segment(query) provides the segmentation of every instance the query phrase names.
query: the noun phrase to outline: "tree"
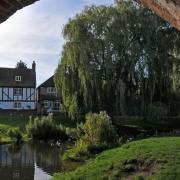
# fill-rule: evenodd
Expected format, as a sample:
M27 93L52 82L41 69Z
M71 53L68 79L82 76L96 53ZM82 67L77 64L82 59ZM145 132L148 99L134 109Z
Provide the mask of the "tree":
M17 62L16 68L25 69L27 69L27 66L23 61L19 60L21 61Z
M172 79L177 79L177 71L172 70L176 63L180 64L177 55L179 44L179 32L173 28L166 22L161 19L148 10L129 1L118 0L115 6L105 7L107 6L97 6L86 7L83 12L68 22L64 29L64 37L66 40L63 50L61 61L56 71L55 78L55 82L60 94L62 95L63 109L72 118L76 117L80 114L85 114L90 111L94 112L98 112L105 109L110 115L119 115L132 114L133 107L137 114L139 108L143 115L147 106L158 101L163 103L170 104L173 91L173 84L178 82Z

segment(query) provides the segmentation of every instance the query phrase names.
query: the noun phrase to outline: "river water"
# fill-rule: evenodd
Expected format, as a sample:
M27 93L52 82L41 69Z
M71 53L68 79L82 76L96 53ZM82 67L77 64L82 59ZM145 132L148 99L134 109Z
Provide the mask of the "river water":
M16 146L17 147L10 145L1 145L0 148L0 180L50 180L53 174L60 171L64 171L65 167L65 165L61 162L60 158L61 154L62 156L63 148L59 148L54 146L48 145L44 143L27 143L29 144L24 144L18 147Z

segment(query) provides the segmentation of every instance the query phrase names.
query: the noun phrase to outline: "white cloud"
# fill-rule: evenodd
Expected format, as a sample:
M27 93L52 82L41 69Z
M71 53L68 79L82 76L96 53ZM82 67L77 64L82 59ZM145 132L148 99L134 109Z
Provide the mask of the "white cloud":
M58 64L62 48L64 41L62 35L63 26L67 23L68 19L73 16L77 13L81 11L85 5L89 5L93 3L98 4L104 3L105 4L110 3L114 0L78 0L76 2L73 0L51 0L51 2L48 0L41 0L33 5L25 8L19 11L8 19L7 21L0 25L0 67L14 67L17 61L22 60L30 66L33 60L36 60L37 66L37 81L39 85L41 83L53 74Z

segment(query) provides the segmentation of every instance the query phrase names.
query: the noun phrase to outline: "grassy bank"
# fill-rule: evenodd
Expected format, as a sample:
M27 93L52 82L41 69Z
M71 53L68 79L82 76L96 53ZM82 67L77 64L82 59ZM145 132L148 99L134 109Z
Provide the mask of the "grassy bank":
M80 167L74 171L69 173L63 173L55 174L52 180L64 180L69 179L73 180L80 179L96 180L105 179L148 179L159 180L180 179L180 144L180 137L165 137L161 138L152 138L133 142L126 144L121 147L110 150L105 151L99 155L93 160L91 160L84 165Z
M13 141L7 134L8 131L12 128L20 128L21 132L22 131L24 139L26 139L26 137L24 133L25 131L25 127L29 120L29 117L27 116L10 115L0 115L0 143L9 143Z
M29 116L27 115L0 115L0 144L7 143L11 143L13 140L7 135L8 131L12 128L19 128L22 133L23 137L23 140L27 140L26 129L26 125L28 124L29 120ZM69 127L72 128L76 127L76 123L72 121L69 120L62 116L55 116L54 119L57 124L61 124L65 127Z

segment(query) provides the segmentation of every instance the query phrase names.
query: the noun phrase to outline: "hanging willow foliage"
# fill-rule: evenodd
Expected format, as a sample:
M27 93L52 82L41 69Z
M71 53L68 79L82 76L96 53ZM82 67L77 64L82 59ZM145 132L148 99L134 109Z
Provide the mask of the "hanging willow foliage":
M168 105L172 102L172 93L178 93L178 84L180 75L178 53L180 45L180 33L173 28L166 22L161 19L145 8L135 5L129 1L124 2L120 0L113 6L108 7L104 6L95 7L97 6L86 7L82 13L77 15L66 24L63 34L66 41L63 50L61 60L55 74L55 82L60 94L61 94L64 112L67 112L72 119L81 114L84 114L90 111L97 112L101 110L105 110L112 115L120 115L131 114L133 108L138 112L137 107L143 113L148 105L156 102L160 102Z

